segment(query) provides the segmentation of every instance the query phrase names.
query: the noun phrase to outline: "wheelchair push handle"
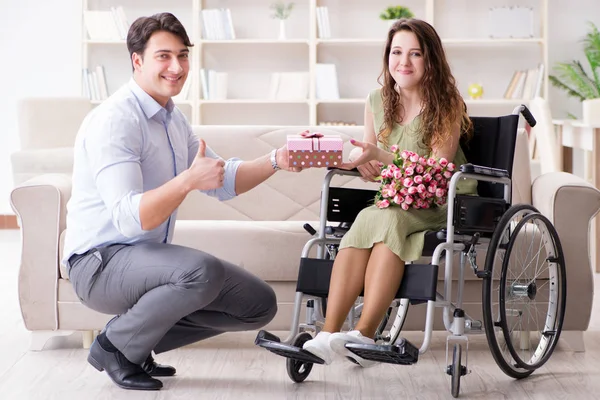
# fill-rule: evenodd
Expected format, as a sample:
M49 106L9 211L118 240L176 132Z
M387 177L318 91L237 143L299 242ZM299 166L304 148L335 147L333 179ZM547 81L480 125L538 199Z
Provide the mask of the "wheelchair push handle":
M530 111L526 106L522 104L522 105L518 106L512 113L517 114L521 113L527 122L531 127L534 127L537 123L535 119Z

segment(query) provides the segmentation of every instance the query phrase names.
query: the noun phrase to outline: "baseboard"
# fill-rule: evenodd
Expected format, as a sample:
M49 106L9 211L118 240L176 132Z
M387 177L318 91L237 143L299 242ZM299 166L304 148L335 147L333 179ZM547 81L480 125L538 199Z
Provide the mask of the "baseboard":
M19 227L17 223L17 220L16 215L0 215L0 229L19 229Z

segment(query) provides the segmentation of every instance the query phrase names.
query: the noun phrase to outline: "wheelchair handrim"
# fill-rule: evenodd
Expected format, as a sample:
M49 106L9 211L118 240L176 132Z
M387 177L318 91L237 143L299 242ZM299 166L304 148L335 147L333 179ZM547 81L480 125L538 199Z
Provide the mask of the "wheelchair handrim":
M566 285L564 269L564 261L557 235L550 222L541 214L533 213L524 217L517 226L508 244L507 252L509 257L504 257L499 292L500 321L503 333L509 352L519 367L529 370L535 370L544 364L550 356L559 338L563 322ZM511 299L524 299L523 306L533 303L531 298L535 298L547 285L549 297L546 307L544 324L539 336L539 341L533 352L529 351L529 357L523 350L517 351L511 338L515 332L515 328L522 327L523 310L509 309L511 316L507 315L507 297ZM531 241L526 250L527 254L533 254L533 258L527 264L523 263L524 269L518 276L510 276L509 272L511 256L516 250L517 243L521 241L521 232L525 232L525 240L528 235L527 228L532 228ZM526 272L534 261L539 261L543 249L546 256L547 267L537 265L533 269L535 276L527 276ZM535 319L536 326L539 326L537 308L534 304L535 311L525 310L530 322ZM516 330L522 337L526 331L527 345L531 346L530 329ZM518 326L508 325L509 317L515 317L515 311L518 315ZM539 279L546 271L549 279ZM535 241L539 241L539 247L535 248ZM542 282L541 286L537 286L537 281ZM536 228L540 235L535 235ZM513 307L517 303L511 303Z

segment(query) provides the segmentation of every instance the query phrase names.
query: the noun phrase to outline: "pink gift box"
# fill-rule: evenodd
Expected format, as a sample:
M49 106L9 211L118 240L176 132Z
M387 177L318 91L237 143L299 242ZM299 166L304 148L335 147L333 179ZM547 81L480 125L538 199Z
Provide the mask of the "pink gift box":
M306 168L311 167L336 167L342 164L343 141L340 135L323 135L319 133L310 133L302 135L287 135L287 145L289 153L289 166L298 166Z

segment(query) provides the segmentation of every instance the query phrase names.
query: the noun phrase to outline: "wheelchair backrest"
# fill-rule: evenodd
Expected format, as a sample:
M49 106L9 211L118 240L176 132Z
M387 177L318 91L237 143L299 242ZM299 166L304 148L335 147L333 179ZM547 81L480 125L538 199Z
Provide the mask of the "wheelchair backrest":
M474 128L474 132L472 138L467 142L461 141L461 146L469 163L508 171L509 177L512 177L512 171L518 126L519 114L496 117L471 117ZM504 186L487 182L478 182L478 195L484 197L503 198L504 194Z

